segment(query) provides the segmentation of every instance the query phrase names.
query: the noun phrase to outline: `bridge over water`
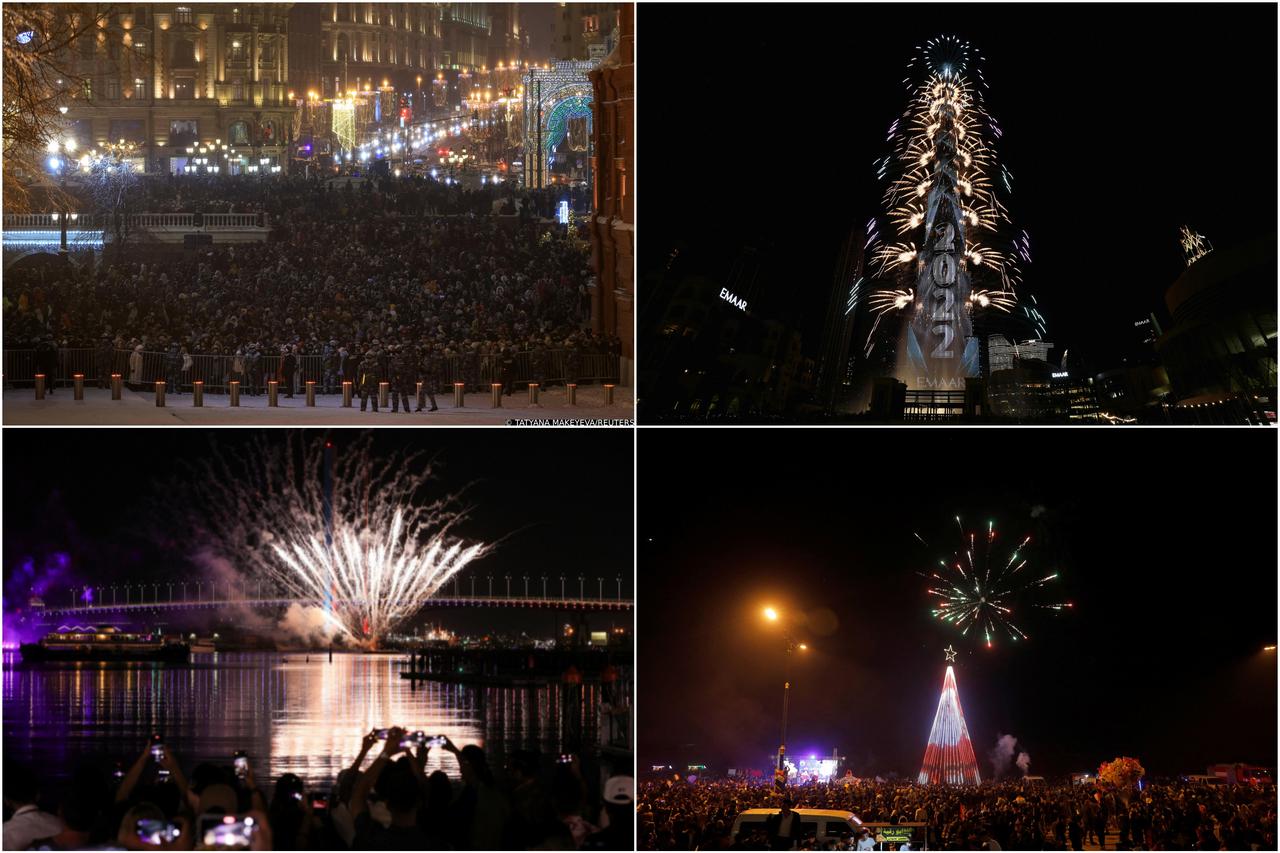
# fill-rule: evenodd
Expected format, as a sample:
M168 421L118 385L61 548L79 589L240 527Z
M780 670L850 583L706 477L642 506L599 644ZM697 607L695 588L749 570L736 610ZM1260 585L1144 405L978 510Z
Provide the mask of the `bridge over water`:
M318 606L361 603L356 599L295 596L280 592L261 582L166 582L157 582L67 587L67 598L61 601L47 601L39 608L47 615L91 617L98 614L162 610L190 610L232 607L286 607L295 604ZM622 577L519 576L505 575L501 577L468 578L465 583L455 578L424 604L424 608L519 608L570 611L631 611L634 600L623 595Z

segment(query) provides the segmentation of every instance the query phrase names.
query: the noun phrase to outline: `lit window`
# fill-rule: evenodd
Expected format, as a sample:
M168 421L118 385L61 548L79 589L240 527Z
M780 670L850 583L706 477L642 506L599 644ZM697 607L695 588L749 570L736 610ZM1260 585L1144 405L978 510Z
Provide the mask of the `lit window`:
M190 7L175 7L174 14L175 22L179 24L190 24L192 16Z

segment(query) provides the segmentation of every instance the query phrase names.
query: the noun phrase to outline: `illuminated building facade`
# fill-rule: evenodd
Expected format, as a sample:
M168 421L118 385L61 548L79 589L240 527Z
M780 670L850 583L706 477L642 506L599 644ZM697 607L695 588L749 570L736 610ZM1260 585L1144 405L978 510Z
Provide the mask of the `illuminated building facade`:
M1049 352L1053 347L1052 343L1041 340L1026 340L1016 343L1012 342L1004 335L991 335L986 340L986 374L988 378L996 372L1013 369L1022 359L1028 359L1047 362Z
M1075 377L1068 370L1054 370L1050 376L1050 391L1054 421L1058 422L1075 423L1091 423L1099 420L1099 409L1092 379Z
M286 168L295 107L290 97L288 3L204 4L179 5L160 3L118 7L96 39L82 38L73 47L75 72L86 77L82 92L69 101L67 132L85 149L122 141L136 145L138 166L152 172L182 172L192 165L194 150L203 144L209 150L201 170L238 173L266 158L268 167Z
M438 67L443 64L442 45L446 4L339 3L305 4L295 4L294 17L317 20L319 40L316 66L300 69L299 90L316 91L320 99L339 97L351 91L362 91L387 86L397 91L418 91L432 80Z
M613 49L611 42L614 32L619 29L622 5L610 3L573 3L561 2L556 10L555 31L556 58L560 60L600 60ZM634 16L633 7L626 3L627 13Z

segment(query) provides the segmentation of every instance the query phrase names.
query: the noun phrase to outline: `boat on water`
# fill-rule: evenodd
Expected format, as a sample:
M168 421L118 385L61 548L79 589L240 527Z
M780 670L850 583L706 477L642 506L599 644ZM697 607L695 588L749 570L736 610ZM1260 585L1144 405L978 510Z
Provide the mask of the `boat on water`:
M64 628L45 635L38 643L24 643L18 648L25 662L58 661L131 661L135 660L183 663L188 660L190 647L179 638L152 632L144 633L123 632L113 626L78 627L68 629Z

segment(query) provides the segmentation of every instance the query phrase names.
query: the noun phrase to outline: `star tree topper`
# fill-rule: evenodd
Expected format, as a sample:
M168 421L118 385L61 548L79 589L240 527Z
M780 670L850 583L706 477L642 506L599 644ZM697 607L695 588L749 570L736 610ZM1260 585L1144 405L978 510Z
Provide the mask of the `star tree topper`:
M954 662L956 654L955 650L949 645L944 651L945 656L948 663Z

